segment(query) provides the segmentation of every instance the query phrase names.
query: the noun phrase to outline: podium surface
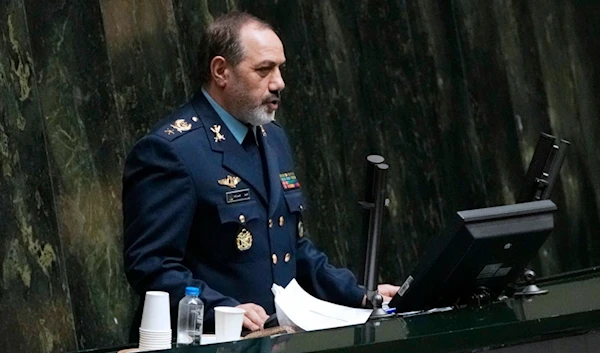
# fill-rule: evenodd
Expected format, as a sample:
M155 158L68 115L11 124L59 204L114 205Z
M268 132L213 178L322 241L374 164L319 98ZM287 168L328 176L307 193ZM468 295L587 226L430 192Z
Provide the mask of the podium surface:
M550 290L548 294L536 297L532 300L512 298L481 308L467 308L405 317L397 316L360 325L319 331L305 332L242 340L234 342L193 347L175 347L164 352L363 352L463 352L494 350L501 353L534 351L587 353L600 351L600 267L557 276L551 279L538 281L539 287ZM79 351L98 353L115 353L127 347Z

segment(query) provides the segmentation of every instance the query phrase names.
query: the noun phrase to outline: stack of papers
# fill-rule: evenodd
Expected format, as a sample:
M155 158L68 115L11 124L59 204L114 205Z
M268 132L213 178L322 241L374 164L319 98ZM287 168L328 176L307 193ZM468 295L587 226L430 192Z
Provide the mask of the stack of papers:
M278 322L282 326L290 326L297 330L312 331L352 325L364 324L370 317L372 310L353 308L335 304L318 299L312 296L302 289L294 278L285 288L275 284L272 287L272 291L275 297L275 304Z

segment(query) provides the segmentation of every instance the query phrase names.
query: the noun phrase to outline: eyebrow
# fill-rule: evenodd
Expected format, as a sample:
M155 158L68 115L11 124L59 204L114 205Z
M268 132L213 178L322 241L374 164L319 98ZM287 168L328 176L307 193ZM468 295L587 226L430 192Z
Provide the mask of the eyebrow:
M277 66L281 66L285 64L285 61L284 61L280 64L277 63L277 62L270 60L265 60L263 61L258 63L255 67L269 66L270 67Z

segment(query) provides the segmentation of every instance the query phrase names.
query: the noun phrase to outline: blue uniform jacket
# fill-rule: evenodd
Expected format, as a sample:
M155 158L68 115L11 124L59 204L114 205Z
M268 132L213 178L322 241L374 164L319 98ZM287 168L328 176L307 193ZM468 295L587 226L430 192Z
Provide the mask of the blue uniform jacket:
M294 171L291 148L282 128L274 122L266 125L259 137L264 148L268 174L268 194L264 182L242 146L238 143L202 94L198 93L191 102L177 110L136 143L126 160L123 179L124 253L125 272L130 283L142 299L132 328L133 336L139 326L144 293L150 289L170 292L172 329L176 331L177 303L183 297L186 286L198 286L205 306L205 332L214 328L214 306L233 306L249 302L261 305L269 315L274 312L274 298L270 288L274 283L285 287L294 277L306 291L318 298L343 305L359 307L365 293L349 270L336 268L329 264L326 256L304 236L302 218L306 204L300 187L282 185L282 174Z

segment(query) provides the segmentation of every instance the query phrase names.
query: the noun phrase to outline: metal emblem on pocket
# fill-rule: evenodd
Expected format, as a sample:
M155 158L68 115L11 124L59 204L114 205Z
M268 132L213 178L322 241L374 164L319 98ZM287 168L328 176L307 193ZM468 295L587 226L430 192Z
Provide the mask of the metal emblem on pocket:
M237 247L239 251L245 251L251 248L252 244L252 235L248 230L244 228L238 234L236 240Z

